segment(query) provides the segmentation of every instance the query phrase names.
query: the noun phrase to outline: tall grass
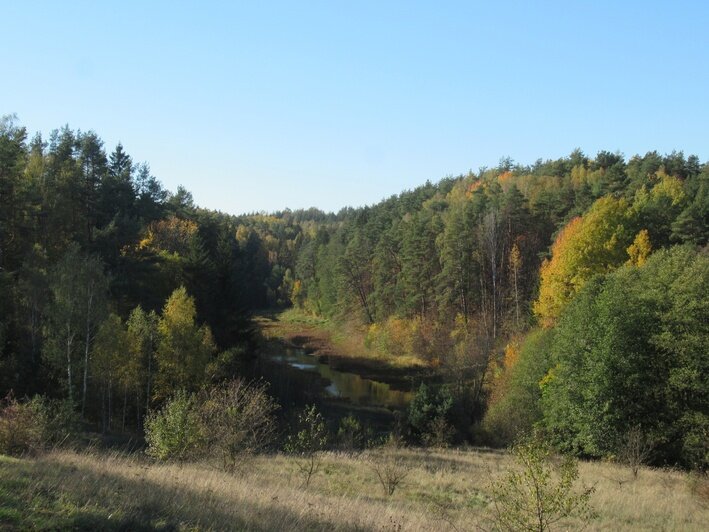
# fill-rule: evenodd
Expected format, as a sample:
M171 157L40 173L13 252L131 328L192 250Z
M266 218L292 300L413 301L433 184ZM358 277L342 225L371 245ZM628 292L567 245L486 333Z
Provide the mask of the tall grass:
M258 456L236 474L228 474L207 463L183 464L154 464L141 456L110 453L55 451L37 458L19 459L0 458L0 529L66 529L333 530L475 530L492 528L489 484L509 469L513 463L506 453L452 450L430 451L401 449L393 451L409 473L390 497L383 493L371 466L371 456L323 453L321 472L313 478L308 489L303 489L294 458L282 455ZM590 501L598 516L588 527L592 530L709 530L709 512L704 493L695 483L705 481L677 471L641 469L635 481L629 469L603 463L581 463L581 481L597 488ZM563 522L562 529L575 529L579 523Z

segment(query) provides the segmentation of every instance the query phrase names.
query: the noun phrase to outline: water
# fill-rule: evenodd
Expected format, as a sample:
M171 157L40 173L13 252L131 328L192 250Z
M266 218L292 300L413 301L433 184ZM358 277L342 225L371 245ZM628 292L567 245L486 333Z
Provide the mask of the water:
M357 374L334 369L329 365L320 361L314 356L308 354L302 349L285 348L278 354L264 355L261 361L261 375L272 383L273 389L282 392L289 398L297 391L308 397L319 396L318 399L344 402L357 407L381 407L393 410L399 410L407 407L413 396L412 392L393 389L389 384L361 377Z

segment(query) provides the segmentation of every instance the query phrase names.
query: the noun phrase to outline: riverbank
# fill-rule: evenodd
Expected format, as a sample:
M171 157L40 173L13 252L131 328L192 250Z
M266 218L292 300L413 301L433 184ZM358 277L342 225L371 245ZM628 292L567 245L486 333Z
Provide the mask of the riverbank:
M364 378L389 384L395 389L410 390L413 381L436 380L436 374L428 364L417 358L407 356L393 357L368 348L364 343L365 331L351 324L336 324L327 319L311 315L299 309L289 309L284 311L262 312L256 315L253 320L262 338L261 350L266 353L276 352L286 346L302 349L337 370L355 373Z
M415 531L442 530L492 530L493 506L489 483L509 471L513 462L507 453L482 450L437 450L401 449L395 451L396 460L407 472L391 496L384 492L375 472L376 451L359 455L323 452L321 467L305 488L295 458L281 454L257 456L236 474L227 474L207 463L157 464L140 455L100 452L53 451L36 458L11 458L0 456L0 530L398 530ZM580 462L580 484L596 487L589 502L597 515L587 526L587 530L706 530L709 525L706 481L684 472L643 468L635 481L627 467L598 462ZM558 525L559 529L578 530L585 523L568 519Z

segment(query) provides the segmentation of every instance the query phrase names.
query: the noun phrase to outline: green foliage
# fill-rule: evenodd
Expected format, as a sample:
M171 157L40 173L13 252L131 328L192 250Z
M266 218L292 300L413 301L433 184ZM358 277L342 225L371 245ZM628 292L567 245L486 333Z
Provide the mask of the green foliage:
M206 439L201 422L195 397L183 391L178 391L160 410L149 413L145 421L145 437L148 445L147 454L160 460L172 460L183 461L197 456Z
M653 254L642 268L626 267L604 278L598 278L588 284L570 305L559 321L551 351L553 366L543 381L542 404L544 422L556 444L568 450L599 456L614 454L629 427L640 426L650 440L657 443L656 460L678 462L697 467L706 467L707 449L706 443L707 417L709 410L709 354L706 348L709 343L709 301L706 288L709 284L709 259L706 254L684 247Z
M453 405L453 397L446 386L435 388L422 383L409 406L408 415L408 422L415 439L424 445L441 446L447 445L451 439L453 430L449 424L447 418Z
M594 488L585 488L580 491L575 491L575 485L578 479L578 464L570 457L564 457L559 465L555 464L551 448L546 444L536 439L528 439L515 445L512 450L518 468L494 482L491 488L496 529L514 531L533 531L544 532L560 526L563 519L573 517L584 523L594 517L588 502Z
M300 459L297 464L304 480L304 486L308 486L313 475L317 473L320 467L319 452L325 449L328 442L328 432L322 415L314 404L308 406L298 415L297 424L297 432L288 436L284 448L286 452L297 455Z
M176 289L165 304L161 318L158 324L159 343L156 355L158 367L155 389L157 397L166 397L175 387L196 390L205 380L207 366L215 352L215 347L210 330L207 326L198 327L195 322L196 312L194 298L190 297L184 287Z
M339 420L340 421L336 437L338 446L346 451L351 451L362 450L369 446L371 442L373 434L370 428L362 424L358 418L351 414Z
M542 417L540 404L541 394L540 383L550 368L549 352L553 341L553 330L537 330L529 333L525 340L517 361L512 367L506 369L505 382L497 385L503 387L493 399L484 418L482 426L488 439L497 444L509 444L526 434L530 434L534 426Z

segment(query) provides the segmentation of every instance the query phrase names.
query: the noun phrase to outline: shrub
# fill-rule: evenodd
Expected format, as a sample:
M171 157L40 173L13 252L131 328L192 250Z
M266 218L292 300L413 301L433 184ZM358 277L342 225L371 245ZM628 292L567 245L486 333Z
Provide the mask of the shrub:
M628 430L619 447L617 453L617 460L628 466L633 474L633 479L637 478L640 467L648 461L653 451L654 444L642 430L640 426L636 425Z
M409 406L408 419L414 437L422 444L436 446L446 446L450 439L452 430L446 419L453 404L453 400L449 390L446 386L435 389L422 383Z
M147 417L145 423L145 432L148 445L147 453L152 457L162 460L184 460L194 457L204 445L204 437L196 401L193 395L188 394L184 391L178 391L159 411L150 413Z
M36 452L42 448L45 441L45 435L47 427L47 416L41 398L37 397L29 401L22 403L18 402L12 395L8 395L0 404L0 454L17 455Z
M411 467L400 457L396 453L397 446L387 443L381 447L378 453L374 454L370 457L370 464L384 492L385 496L392 496L397 487L401 484L411 471Z
M239 460L258 451L272 443L276 428L274 414L278 407L274 400L266 393L266 383L250 383L240 380L234 380L220 386L209 389L200 396L200 419L205 437L205 449L211 454L217 454L221 456L224 469L231 472L235 469Z
M574 485L578 478L578 465L572 457L565 457L558 467L551 461L551 449L547 444L536 439L531 439L518 443L512 450L518 468L492 484L493 509L496 528L513 531L523 530L544 532L563 519L574 516L586 522L592 517L589 500L594 488L586 488L579 492L574 491Z
M296 463L304 479L304 484L307 488L313 475L319 470L320 464L319 451L323 450L327 444L327 431L323 417L314 405L309 405L298 417L298 423L299 429L297 433L288 437L285 447L285 451L301 457Z
M361 422L352 415L341 418L337 434L337 443L340 448L346 451L364 450L368 445L372 437L371 428L363 426Z

